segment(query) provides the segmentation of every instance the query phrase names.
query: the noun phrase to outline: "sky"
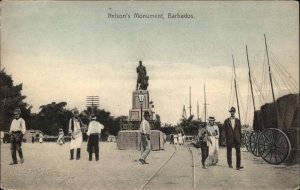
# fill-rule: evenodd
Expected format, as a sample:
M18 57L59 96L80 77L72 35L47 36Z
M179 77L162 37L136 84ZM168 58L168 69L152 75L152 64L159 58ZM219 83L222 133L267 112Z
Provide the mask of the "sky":
M113 116L128 115L131 108L132 93L135 89L137 76L136 69L139 60L143 61L149 76L149 89L150 98L155 104L156 113L160 115L163 123L177 124L182 116L183 106L189 107L189 87L192 87L192 114L197 115L197 101L199 101L199 115L203 120L204 86L206 86L207 111L209 116L214 116L221 122L229 116L228 111L231 106L236 106L235 99L232 95L232 54L236 65L236 74L242 110L241 117L242 123L252 124L253 114L253 107L249 101L249 86L246 50L247 44L249 60L252 74L259 85L268 77L264 70L267 62L264 37L266 33L271 64L279 64L294 78L296 86L293 91L286 89L280 75L276 76L276 67L271 65L273 77L278 80L275 90L275 97L291 92L299 92L299 3L290 1L258 2L216 2L147 2L53 1L4 1L2 5L1 32L1 63L8 74L12 75L15 84L23 83L23 94L27 96L26 102L33 106L33 112L38 112L41 105L53 102L67 101L69 110L77 106L80 110L85 109L85 97L91 95L97 95L100 99L100 108L110 111ZM108 13L115 14L164 14L165 19L118 19L108 18ZM266 102L272 101L269 87L265 87L264 99L259 102L261 96L255 93L256 109ZM168 13L192 14L194 19L167 19Z

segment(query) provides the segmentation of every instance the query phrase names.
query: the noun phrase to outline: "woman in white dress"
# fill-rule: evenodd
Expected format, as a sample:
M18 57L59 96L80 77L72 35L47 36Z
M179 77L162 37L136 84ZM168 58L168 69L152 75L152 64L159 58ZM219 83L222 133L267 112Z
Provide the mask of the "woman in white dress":
M214 123L215 119L214 117L209 117L209 122L206 128L208 132L208 136L210 137L211 141L212 142L208 142L208 146L209 150L208 157L205 162L206 162L206 166L215 165L216 165L218 161L219 143L219 130L218 126Z
M176 134L174 134L174 145L177 145L178 143L178 135Z
M178 143L179 145L183 145L183 138L182 133L179 133L178 136Z
M76 160L79 160L80 158L81 146L83 138L81 128L83 128L83 124L80 118L79 117L79 112L77 108L74 108L72 112L73 112L73 116L69 121L69 132L71 136L70 151L70 160L72 160L74 159L73 155L74 153L74 149L76 149Z

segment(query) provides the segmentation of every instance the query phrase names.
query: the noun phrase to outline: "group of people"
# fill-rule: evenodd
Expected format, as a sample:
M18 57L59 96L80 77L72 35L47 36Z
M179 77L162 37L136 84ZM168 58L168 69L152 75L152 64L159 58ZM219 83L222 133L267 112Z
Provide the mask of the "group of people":
M83 132L86 132L89 137L88 140L87 150L89 154L89 161L92 161L92 156L95 152L95 160L99 161L99 143L101 131L104 127L103 125L96 120L96 116L92 114L88 127L82 122L79 116L79 112L77 108L74 108L72 112L73 116L69 121L69 132L71 136L70 151L70 160L74 160L74 152L76 148L76 160L79 160L81 156L81 146L83 138ZM207 126L204 126L199 129L198 137L201 150L202 160L201 160L203 168L207 168L209 166L218 164L219 140L219 129L215 122L215 117L209 117L209 121ZM244 167L241 164L241 153L240 149L241 141L241 124L239 119L234 116L236 111L233 106L229 111L231 115L228 119L225 120L223 125L225 133L227 148L227 161L229 168L233 168L232 163L232 148L235 148L236 152L236 169L240 170ZM20 116L21 112L19 108L14 111L14 118L11 124L10 130L11 136L11 151L12 161L10 165L18 164L16 152L18 152L20 159L20 163L24 163L23 153L21 148L23 137L26 131L26 125L24 120ZM139 160L141 164L149 164L146 160L151 150L150 135L150 123L149 125L150 116L149 111L144 111L144 118L140 125L141 141L141 156ZM175 134L173 143L183 144L183 136L180 132L176 138ZM64 143L64 132L60 129L57 143L61 145Z
M43 143L44 135L40 132L38 135L38 141L39 143ZM32 134L31 139L32 139L32 143L35 143L36 134Z
M105 128L104 127L100 122L96 121L97 117L93 114L91 116L89 124L87 128L85 124L83 124L83 123L79 116L79 112L77 108L74 108L72 114L73 112L73 116L69 121L69 132L71 136L70 151L70 160L74 160L74 152L76 148L76 160L79 160L81 156L81 146L83 138L83 132L87 132L86 133L89 137L88 139L87 150L89 154L89 161L92 161L92 156L94 152L95 154L95 160L98 161L99 159L99 143L101 132L101 130Z
M170 137L170 144L179 145L184 145L185 140L185 136L181 133L177 133L179 134L171 134Z
M84 124L79 117L79 112L77 108L72 109L73 117L69 121L69 133L71 137L70 150L70 160L74 160L74 151L76 148L76 160L79 160L81 155L81 146L83 138L83 132L86 132L89 137L88 140L87 150L89 154L89 161L92 161L92 156L95 152L95 160L98 161L99 159L99 143L101 131L105 127L100 123L98 122L96 116L92 114L88 127ZM24 158L21 146L22 145L23 137L26 132L26 124L23 118L20 117L21 113L21 109L15 109L14 114L14 118L11 123L10 130L11 145L10 147L11 151L12 161L10 165L18 164L17 155L17 151L20 158L20 163L24 163ZM59 129L59 133L58 137L57 144L61 145L65 143L64 137L64 133L62 129ZM39 138L40 143L42 142L40 133Z
M219 143L219 137L220 135L218 126L214 123L215 119L214 117L209 117L208 121L208 125L202 126L199 130L198 137L201 150L202 160L201 159L202 166L205 170L209 166L215 165L218 163ZM241 143L241 124L239 119L235 117L236 110L233 106L229 111L231 116L225 120L223 126L225 134L227 149L227 163L229 168L233 168L232 163L232 148L235 148L236 152L236 169L239 170L243 168L241 165L241 153L240 149Z

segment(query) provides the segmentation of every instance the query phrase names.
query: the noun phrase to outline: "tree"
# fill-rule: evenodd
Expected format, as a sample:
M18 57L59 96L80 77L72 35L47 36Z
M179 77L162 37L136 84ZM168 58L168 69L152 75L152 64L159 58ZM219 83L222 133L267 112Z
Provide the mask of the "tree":
M176 125L178 126L175 128L176 132L180 132L185 131L183 132L187 135L196 135L198 134L198 130L201 123L201 121L197 120L193 120L194 116L192 115L188 118L184 118L184 117L182 118L180 123Z
M112 135L117 136L118 133L120 129L120 124L123 117L122 116L115 118L109 114L111 113L102 109L98 109L94 111L94 112L97 118L96 120L100 122L100 123L104 125L104 128L101 133L101 138L102 140L106 140L108 136L108 135ZM91 111L89 110L83 110L85 111L81 112L80 116L85 124L87 124L90 122L90 118Z
M156 114L156 120L154 122L153 126L153 130L160 130L161 128L161 122L160 115Z
M167 135L171 135L170 134L175 132L175 128L176 127L172 126L172 124L169 124L165 123L160 129L161 131Z
M13 117L13 113L16 108L20 108L22 113L21 112L21 116L26 122L30 121L31 106L24 102L25 97L27 96L22 95L21 90L22 92L22 84L15 85L14 86L12 77L6 73L4 69L0 71L0 122L1 130L8 131L10 127L10 124Z
M65 134L68 134L68 124L69 120L72 116L72 115L71 111L70 111L65 108L67 104L66 102L62 102L56 103L57 102L53 102L50 104L40 106L41 111L35 116L33 116L31 123L30 123L33 129L37 129L48 135L55 135L55 137L58 133L59 128L62 128Z

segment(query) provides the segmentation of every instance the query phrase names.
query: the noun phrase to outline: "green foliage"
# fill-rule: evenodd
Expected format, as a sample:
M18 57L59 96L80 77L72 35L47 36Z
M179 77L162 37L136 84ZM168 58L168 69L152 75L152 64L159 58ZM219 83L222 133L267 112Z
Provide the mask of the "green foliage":
M26 122L30 121L31 106L24 102L24 100L26 97L21 94L22 88L22 84L16 85L13 84L13 80L11 76L6 73L4 69L0 71L0 122L1 130L6 131L8 131L13 117L13 113L16 108L20 108L22 113L21 112L21 116Z

